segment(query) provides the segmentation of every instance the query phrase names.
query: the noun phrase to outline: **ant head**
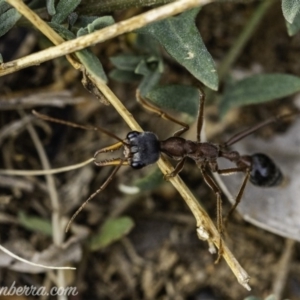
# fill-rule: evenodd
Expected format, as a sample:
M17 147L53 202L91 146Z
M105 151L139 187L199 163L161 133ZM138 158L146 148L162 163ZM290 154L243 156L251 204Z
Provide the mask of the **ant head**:
M124 153L125 156L130 162L131 167L135 169L139 169L150 164L154 163L159 159L160 153L160 143L157 137L154 133L150 132L142 132L132 131L127 134L127 138Z
M250 174L250 179L251 183L257 186L264 187L268 187L279 186L283 180L283 176L280 170L275 164L267 155L260 153L256 153L251 156L252 164L252 166Z

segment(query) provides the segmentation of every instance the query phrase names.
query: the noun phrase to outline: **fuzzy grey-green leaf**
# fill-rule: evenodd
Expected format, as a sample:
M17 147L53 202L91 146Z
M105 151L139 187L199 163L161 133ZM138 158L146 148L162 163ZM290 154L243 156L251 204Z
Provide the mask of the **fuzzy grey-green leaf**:
M77 35L78 37L86 34L94 32L96 30L98 30L111 25L114 24L114 19L110 16L103 16L95 19L85 27L79 29L77 33Z
M289 36L292 36L298 33L300 29L300 14L297 14L292 23L290 23L286 21L286 24Z
M122 54L121 55L110 57L110 60L115 67L121 70L128 71L134 71L141 60L145 59L145 56L140 55Z
M141 191L145 191L152 190L160 185L164 182L164 179L162 174L160 170L156 167L153 171L147 174L148 175L135 181L132 185L138 187Z
M25 227L25 228L35 232L41 232L44 234L51 236L52 234L52 226L50 221L34 216L30 216L21 211L18 215L18 219L21 225Z
M296 16L296 15L300 13L300 0L282 0L282 8L283 14L286 20L290 23L292 23L294 20Z
M160 107L164 109L172 109L178 112L186 113L190 116L194 118L197 116L199 104L200 93L198 89L194 87L181 85L169 85L165 86L159 86L151 90L146 96L147 98Z
M142 76L134 73L131 71L122 70L118 69L114 69L109 73L109 77L114 80L119 82L128 83L135 82L141 80Z
M157 85L161 77L161 73L156 69L154 72L150 72L144 76L138 87L142 96L146 95L151 89Z
M95 251L102 248L106 247L112 243L120 239L131 231L134 226L134 222L133 221L130 217L124 216L122 217L111 219L109 219L103 224L99 233L93 237L90 243L90 247L92 251Z
M55 0L46 0L46 7L49 14L49 15L53 16L56 12L55 7Z
M226 89L220 106L221 114L224 115L230 108L250 104L255 104L262 103L276 99L288 96L300 91L300 78L292 75L277 73L279 74L262 74L253 76L242 80L237 82Z
M52 18L51 22L61 24L68 16L70 14L74 11L79 4L80 4L81 0L60 0L57 5L56 8L56 13Z
M90 50L89 49L85 49L74 53L76 54L76 55L85 67L88 72L89 73L101 78L106 84L107 81L107 77L105 73L102 65L100 61L96 55Z
M218 86L218 77L213 59L207 50L203 42L199 32L195 24L195 18L199 11L199 7L183 13L179 16L166 19L146 26L138 30L138 33L150 35L160 42L160 43L173 58L175 59L200 81L213 90L217 90Z
M0 37L2 36L10 30L16 23L19 19L20 19L21 15L15 8L11 8L0 15Z
M101 63L95 54L89 49L83 49L83 50L76 52L75 53L75 54L78 58L82 64L84 64L88 73L93 74L100 77L104 82L107 82L107 77L104 71L103 67ZM59 24L50 22L49 25L65 39L69 40L75 38L75 36L73 33L63 26Z
M159 81L163 71L163 66L161 60L155 57L150 57L145 60L141 60L140 62L135 69L135 73L141 75L143 75L143 78L138 87L138 88L143 96L147 94L154 86L156 86Z
M6 11L11 8L11 5L7 3L7 2L3 0L4 1L0 1L0 16Z
M50 22L51 23L48 23L50 27L56 31L62 37L67 40L70 40L75 38L76 37L73 32L72 32L65 27L59 24Z

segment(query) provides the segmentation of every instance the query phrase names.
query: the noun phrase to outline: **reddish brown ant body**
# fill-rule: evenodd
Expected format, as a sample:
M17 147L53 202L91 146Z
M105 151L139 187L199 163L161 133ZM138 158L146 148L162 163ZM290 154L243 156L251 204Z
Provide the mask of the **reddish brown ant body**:
M200 101L197 122L197 141L187 140L179 136L189 129L188 125L177 120L142 98L137 90L137 100L147 109L158 114L163 118L169 120L182 126L174 135L162 141L158 139L157 135L151 132L142 132L132 131L128 133L126 138L123 140L105 129L100 127L90 127L60 120L35 112L33 113L40 118L45 120L88 130L98 130L118 140L118 142L108 147L103 148L97 151L94 156L95 160L100 153L111 152L115 151L123 147L124 157L94 162L98 166L103 166L116 165L111 174L96 192L91 195L75 213L67 226L67 230L74 219L87 203L107 186L122 165L129 165L135 169L139 169L158 161L159 157L163 153L175 160L179 161L172 173L165 176L166 179L177 175L182 169L187 158L194 160L199 168L205 181L217 196L217 228L221 234L223 230L222 220L221 191L208 171L215 172L221 175L229 175L238 172L243 172L245 176L233 206L228 214L228 216L232 213L241 200L248 179L253 185L267 187L278 186L281 182L283 177L281 171L272 160L266 154L258 153L251 155L241 155L236 151L227 150L227 148L264 126L289 117L296 113L287 114L271 118L253 127L236 134L223 144L215 144L208 142L201 142L200 138L203 125L203 118L205 98L204 92L200 89ZM232 162L235 166L231 168L219 169L217 159L221 157Z

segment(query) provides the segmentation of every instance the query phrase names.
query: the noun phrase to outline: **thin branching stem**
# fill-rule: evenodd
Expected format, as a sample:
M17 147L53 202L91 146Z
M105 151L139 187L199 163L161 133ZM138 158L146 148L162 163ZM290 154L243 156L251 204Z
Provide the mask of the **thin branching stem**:
M3 175L23 176L31 176L50 175L57 174L70 171L81 168L89 164L95 160L94 158L90 158L90 159L80 163L64 167L47 170L28 170L0 169L0 174Z
M197 6L213 2L212 0L179 0L139 15L130 19L105 28L92 34L87 35L40 52L9 63L2 65L2 72L0 69L0 76L6 74L13 72L22 68L68 54L75 51L80 50L93 44L101 42L122 34L142 27L152 22L166 18ZM197 200L186 186L179 176L169 178L171 182L181 195L193 213L196 220L198 236L208 241L209 244L213 243L218 247L220 244L220 235L212 221ZM88 75L90 79L114 107L132 130L142 131L142 129L127 109L103 81L100 77ZM246 289L250 290L248 283L249 278L247 274L227 247L223 241L222 254L238 280ZM163 174L169 174L173 172L173 167L165 158L161 158L157 163ZM11 4L16 3L21 6L23 1L11 0L6 0ZM28 19L35 25L35 19ZM49 31L52 30L49 26ZM57 43L57 41L52 42Z
M56 246L61 246L63 242L64 238L64 232L62 229L62 217L60 211L60 207L58 194L55 183L53 175L45 175L46 179L46 182L48 190L51 203L52 211L52 223L53 241ZM47 170L51 169L51 166L42 143L38 136L38 135L32 124L28 123L26 126L35 146L43 168ZM64 287L66 286L66 281L65 272L62 270L58 270L57 277L57 281L59 286ZM61 294L59 297L60 300L64 300L67 298ZM19 112L23 118L26 116L24 112L20 110Z

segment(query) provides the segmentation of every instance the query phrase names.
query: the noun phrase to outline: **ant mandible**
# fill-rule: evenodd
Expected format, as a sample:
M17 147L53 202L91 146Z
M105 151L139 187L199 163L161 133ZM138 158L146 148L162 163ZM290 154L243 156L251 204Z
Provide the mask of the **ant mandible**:
M257 153L252 155L241 155L236 151L227 150L227 148L259 129L269 124L290 117L296 113L292 113L273 117L262 122L233 136L226 142L222 144L215 144L208 142L201 142L200 138L203 125L203 120L205 99L205 95L202 89L199 89L200 98L197 122L197 130L196 141L186 140L180 136L189 129L188 125L174 118L157 107L151 104L139 94L138 90L136 94L137 101L146 109L155 113L165 119L180 125L182 128L177 131L170 137L163 141L159 140L156 134L152 132L144 132L130 131L125 139L122 139L102 127L91 127L57 119L33 111L33 114L44 120L83 129L100 131L114 138L119 142L99 150L94 155L94 160L101 153L113 152L123 147L124 158L107 159L100 161L93 161L98 166L107 166L114 165L115 167L110 175L97 191L92 194L80 207L73 215L65 229L68 230L72 222L88 202L103 190L110 182L121 166L128 165L135 169L139 169L151 164L157 162L162 152L171 158L178 161L173 172L165 176L165 179L176 176L182 169L187 158L193 159L200 170L204 180L216 195L217 201L217 228L221 236L223 231L223 227L221 195L221 190L218 186L213 178L207 171L215 172L221 175L229 175L234 173L241 172L245 174L242 184L236 197L235 202L227 215L227 219L233 212L241 200L248 180L253 184L260 187L271 187L280 185L283 178L281 171L267 155L261 153ZM235 167L223 169L219 169L217 159L221 157L227 159L235 165Z

